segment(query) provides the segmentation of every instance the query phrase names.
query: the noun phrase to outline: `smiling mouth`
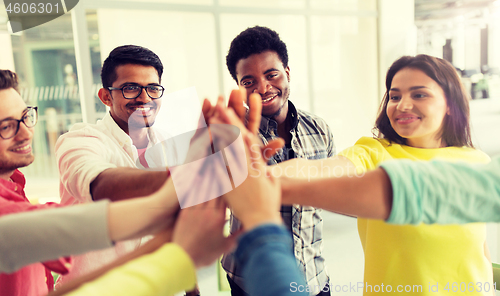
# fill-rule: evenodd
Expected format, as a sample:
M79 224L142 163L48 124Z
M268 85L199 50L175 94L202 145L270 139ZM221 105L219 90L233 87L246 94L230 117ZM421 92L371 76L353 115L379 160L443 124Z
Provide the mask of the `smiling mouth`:
M265 103L269 102L278 96L276 95L278 94L274 95L266 99L263 99L262 102Z
M29 151L27 150L31 149L31 145L29 144L26 145L18 148L12 149L12 151L16 152L20 152Z
M141 115L145 116L150 115L155 108L154 106L132 106L128 108L133 111L134 114Z

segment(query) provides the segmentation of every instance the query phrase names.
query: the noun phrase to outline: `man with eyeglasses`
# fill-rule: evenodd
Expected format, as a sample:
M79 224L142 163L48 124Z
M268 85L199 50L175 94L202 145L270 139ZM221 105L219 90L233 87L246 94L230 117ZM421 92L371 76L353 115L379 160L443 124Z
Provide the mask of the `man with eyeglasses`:
M0 217L5 215L42 209L58 207L59 205L51 203L40 205L33 205L29 202L24 193L24 186L26 182L23 174L17 169L29 165L35 160L32 151L33 128L37 122L37 107L27 107L17 90L18 83L16 74L8 70L0 70ZM62 258L55 261L32 264L24 267L13 273L8 274L0 273L0 295L44 295L53 287L53 278L50 272L66 273L70 265L70 258Z
M161 85L163 66L158 56L149 49L133 45L125 45L113 49L104 62L101 72L102 87L98 93L100 99L109 109L109 113L95 124L80 123L73 126L70 131L62 135L56 143L56 156L60 173L60 185L61 203L66 205L96 201L106 198L113 201L151 194L163 185L167 177L167 170L155 171L147 171L136 168L138 161L148 148L164 141L166 137L153 128L156 116L161 106L161 99L164 89ZM90 272L114 260L120 256L138 247L140 240L116 243L115 248L89 253L75 257L73 270L67 275L58 279L56 287L64 282ZM175 156L175 147L171 145L167 148L168 154ZM175 211L171 216L173 224Z

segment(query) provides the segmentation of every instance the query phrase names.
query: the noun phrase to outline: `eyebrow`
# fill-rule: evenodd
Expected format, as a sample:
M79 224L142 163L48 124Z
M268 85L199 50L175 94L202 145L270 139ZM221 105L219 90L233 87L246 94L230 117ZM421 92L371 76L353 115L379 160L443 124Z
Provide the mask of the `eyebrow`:
M278 71L279 71L279 70L275 68L271 68L267 70L262 74L268 74L269 72ZM247 75L245 76L240 79L240 84L243 80L247 79L252 78L254 77L251 75Z
M136 82L125 82L121 84L120 87L122 87L126 85L138 85L142 86L142 85ZM159 83L150 83L145 86L148 86L152 85L159 86L161 85Z
M428 88L424 86L415 86L413 87L412 87L408 90L415 90L424 88ZM400 91L400 89L396 88L391 88L390 91Z
M0 120L0 122L4 121L5 120L10 120L14 119L17 120L17 119L11 116L4 118ZM28 110L28 108L25 108L22 113L23 116Z

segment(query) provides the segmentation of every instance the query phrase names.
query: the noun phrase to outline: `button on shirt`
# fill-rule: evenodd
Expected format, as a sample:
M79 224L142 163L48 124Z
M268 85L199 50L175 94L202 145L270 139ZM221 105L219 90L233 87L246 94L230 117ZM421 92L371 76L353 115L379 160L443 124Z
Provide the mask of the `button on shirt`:
M297 205L281 207L281 213L286 227L292 231L293 242L293 250L299 266L305 277L307 284L322 286L329 280L322 254L322 223L321 210L312 207ZM293 152L281 150L267 163L271 165L288 160L290 155L300 158L313 159L320 159L335 156L335 149L333 141L333 136L327 124L320 118L304 111L296 109L294 105L289 101L288 108L291 119L291 148ZM222 266L237 285L244 289L244 282L241 269L235 262L233 253L225 254L222 260ZM264 144L279 137L277 130L277 121L262 116L259 131L259 135ZM241 228L241 222L231 215L230 221L232 233Z

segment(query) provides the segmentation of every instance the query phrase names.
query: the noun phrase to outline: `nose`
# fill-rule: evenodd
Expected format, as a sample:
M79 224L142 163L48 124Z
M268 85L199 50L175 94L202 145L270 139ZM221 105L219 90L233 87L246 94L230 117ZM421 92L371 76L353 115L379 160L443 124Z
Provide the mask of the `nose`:
M149 96L146 91L147 90L143 88L142 87L141 92L137 98L136 97L135 101L140 102L142 102L144 104L151 102L152 100Z
M15 137L17 141L29 140L33 138L33 133L34 127L29 128L23 123L25 122L21 122L19 128L18 132Z
M263 95L264 94L271 90L272 86L266 79L262 79L258 84L256 88L252 91L255 92L257 92Z
M403 95L400 100L397 106L397 108L399 111L403 111L410 110L413 108L413 102L410 96L407 96Z

